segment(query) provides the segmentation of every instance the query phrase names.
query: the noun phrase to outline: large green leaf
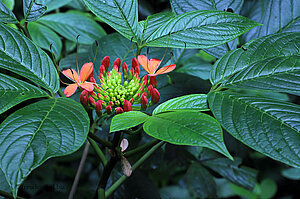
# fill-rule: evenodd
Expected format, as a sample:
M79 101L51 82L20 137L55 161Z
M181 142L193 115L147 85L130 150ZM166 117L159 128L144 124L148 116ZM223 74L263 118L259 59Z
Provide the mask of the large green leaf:
M16 73L29 79L39 86L41 86L50 91L56 92L59 88L59 80L57 72L49 56L30 40L16 30L3 24L0 24L0 67L11 71Z
M239 14L242 7L244 1L242 0L171 0L171 2L172 10L178 15L182 14L186 12L197 10L217 10L224 11L228 9L229 8L231 8L235 14ZM228 50L228 46L231 51L232 50L235 49L237 45L237 40L232 40L234 41L229 42L227 47L225 44L220 45L212 48L206 49L205 50L205 51L214 56L218 58L224 55Z
M8 8L11 10L13 10L15 5L15 0L1 0L3 4L4 3L7 7Z
M39 18L46 12L47 8L46 6L39 4L38 4L33 0L23 0L23 9L24 17L27 22L32 22L38 19Z
M219 123L212 117L206 114L200 112L192 111L177 111L171 112L163 113L149 117L144 124L143 127L146 133L151 136L161 140L175 144L182 145L201 146L209 148L219 152L231 159L232 159L224 144L223 138L222 129Z
M241 160L242 159L236 158L235 157L234 161L229 160L225 158L218 158L216 159L215 159L203 161L203 164L218 173L222 176L227 179L231 182L238 185L250 190L251 190L255 187L256 179L256 172L245 167L240 166Z
M34 98L43 97L47 96L47 93L40 89L28 83L9 76L0 73L0 114L17 104L28 99Z
M295 94L299 93L299 83L300 79L299 72L299 59L300 37L300 33L282 33L263 37L250 42L242 47L241 49L237 49L228 53L216 62L210 74L210 79L213 85L222 84L219 86L230 87L247 87L251 88L273 89L279 91L284 91Z
M242 7L244 0L171 0L171 4L172 8L177 15L187 12L195 10L222 10L220 11L226 10L230 7L232 9L234 13L239 13Z
M61 53L62 47L62 43L60 37L53 31L49 28L43 25L36 22L30 22L32 23L28 23L28 30L31 36L32 40L42 48L51 52L50 46L52 43L52 51L56 58L57 59L59 58Z
M106 34L103 28L98 24L90 18L80 13L55 13L57 14L52 14L44 16L45 17L40 18L38 22L43 24L47 26L66 38L72 41L76 41L77 36L80 35L78 42L84 44L92 44L93 42Z
M18 23L18 21L15 16L9 8L0 0L0 22L11 23Z
M253 20L263 24L263 26L258 27L254 28L245 34L241 38L242 42L245 43L251 40L251 39L264 36L278 32L300 32L300 0L260 0L258 1L253 1L245 2L246 6L245 7L245 15L249 18ZM251 4L248 7L247 4Z
M56 9L61 7L71 2L73 0L35 0L35 2L43 5L47 6L47 12L49 12Z
M5 177L1 171L0 169L0 189L1 191L10 192L10 188L6 181ZM4 197L0 196L0 199L5 199Z
M209 110L208 106L207 105L207 98L206 94L190 94L192 95L187 95L175 98L172 99L165 102L154 109L153 114L155 115L159 113L164 112L180 110L190 110L205 111Z
M84 0L85 3L94 14L102 20L120 33L124 36L129 39L133 38L134 41L137 41L139 28L138 23L138 4L137 0L111 0L107 1L103 0L96 1L92 0Z
M127 129L138 125L146 121L149 117L148 115L139 111L129 111L131 112L127 112L114 116L111 122L110 128L110 132L113 132Z
M70 154L74 152L85 142L89 128L89 119L87 114L83 107L78 103L68 98L60 98L56 99L49 99L40 101L20 109L12 114L3 121L0 126L0 168L6 177L7 181L13 192L16 197L18 188L31 171L39 166L49 158Z
M230 41L247 31L256 26L260 25L260 24L239 15L227 12L219 11L202 11L193 11L182 14L175 17L170 20L162 25L153 33L146 39L146 45L156 47L167 47L165 46L180 48L208 48L216 46Z
M260 152L274 159L292 166L300 168L300 150L299 146L300 140L300 106L286 102L254 96L249 96L225 91L223 92L212 92L208 94L209 105L216 118L229 133L237 139L255 150Z

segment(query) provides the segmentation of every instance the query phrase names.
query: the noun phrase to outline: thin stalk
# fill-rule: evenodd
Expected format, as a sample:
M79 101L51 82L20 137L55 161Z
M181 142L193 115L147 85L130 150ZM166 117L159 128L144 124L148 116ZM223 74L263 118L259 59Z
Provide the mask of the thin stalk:
M64 97L65 96L61 89L59 89L58 92L57 92L60 97Z
M72 187L68 197L68 199L72 199L74 196L78 185L79 179L80 181L80 176L82 172L86 159L88 153L89 147L90 146L89 142L86 142L86 143L80 162L79 167L78 167L74 181L72 185Z
M141 166L144 161L152 155L155 151L156 150L163 145L163 143L165 142L161 141L154 146L139 159L132 167L132 171L134 171L140 166ZM105 192L105 197L109 197L128 177L124 175L123 175Z
M88 136L92 139L100 144L101 144L106 147L111 148L113 148L113 144L110 142L104 140L100 138L94 134L90 132L89 132Z
M95 141L88 137L88 141L89 141L92 147L103 164L105 166L107 164L107 160L104 154L99 147Z
M13 199L15 199L12 194L8 193L4 191L0 190L0 196L2 196L6 198ZM18 196L17 195L16 199L25 199L25 198Z
M142 145L135 149L129 151L124 154L124 155L126 158L131 157L137 154L146 150L147 149L152 147L158 143L159 143L160 140L155 139L151 141L143 145Z

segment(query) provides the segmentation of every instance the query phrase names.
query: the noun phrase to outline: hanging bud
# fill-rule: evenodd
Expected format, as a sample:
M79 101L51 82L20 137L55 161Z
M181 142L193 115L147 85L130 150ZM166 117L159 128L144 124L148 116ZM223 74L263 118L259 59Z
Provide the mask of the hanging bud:
M123 77L126 78L127 78L128 74L128 67L126 63L124 62L123 61L122 67Z
M147 98L147 94L148 93L144 92L141 97L141 103L142 109L146 109L148 102Z
M100 65L104 65L104 66L107 72L108 70L110 61L110 57L109 56L105 56L102 61L102 64Z
M94 106L95 106L95 102L94 98L90 97L87 99L89 99L89 103Z
M95 83L96 83L96 82L94 77L90 77L90 82Z
M151 92L151 101L154 105L155 104L159 101L160 97L160 95L159 91L155 88L153 88Z
M134 103L134 99L132 98L128 101L132 104Z
M122 170L124 175L128 177L132 174L132 168L128 160L123 156L122 155L121 160Z
M147 98L150 98L151 97L151 93L153 89L153 86L151 85L149 85L147 91Z
M99 77L100 79L100 74L102 74L102 75L106 73L106 70L104 65L101 65L100 68Z
M120 114L124 112L122 108L121 107L117 107L116 110L116 114Z
M121 62L120 58L117 58L114 62L114 66L115 64L118 68L118 70L119 70Z
M155 76L150 76L150 83L155 89L157 86L157 81Z
M102 100L98 100L100 101L97 101L95 107L97 115L100 116L102 115L102 105L103 101Z
M137 69L135 68L139 67L139 64L136 58L134 57L132 60L132 68Z
M106 105L106 110L108 114L111 114L112 112L112 108L109 104L107 107Z
M123 108L125 112L133 111L132 110L132 104L128 101L125 99L123 103Z
M122 138L121 144L120 142L121 152L123 152L128 148L129 144L128 140L125 138L123 140Z
M84 90L83 90L80 95L80 100L81 104L85 106L88 105L88 100L89 102L88 95L89 95L88 91Z

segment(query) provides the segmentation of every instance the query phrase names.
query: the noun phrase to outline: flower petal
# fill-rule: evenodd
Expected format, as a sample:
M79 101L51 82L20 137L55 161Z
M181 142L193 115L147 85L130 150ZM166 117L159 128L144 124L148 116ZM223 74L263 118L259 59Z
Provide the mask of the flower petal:
M89 63L85 63L82 67L80 71L80 80L82 83L86 81L89 77L94 74L93 63L91 62L87 62Z
M149 65L150 73L150 74L154 74L159 65L160 65L161 61L162 60L156 59L150 59Z
M149 62L148 58L144 55L139 55L138 57L138 61L139 63L144 69L146 71L149 73L150 73L149 66Z
M155 74L156 75L150 75L148 76L153 76L166 73L173 71L176 67L176 64L171 64L173 65L169 65L162 68L158 70Z
M89 92L93 91L94 89L94 87L92 83L86 82L84 83L83 83L79 86L82 88L88 91Z
M77 84L71 84L69 85L65 88L64 93L66 96L67 97L69 97L74 94L78 87Z
M80 82L79 81L78 75L76 71L72 69L66 69L68 70L63 70L62 73L66 76L72 80L76 82Z

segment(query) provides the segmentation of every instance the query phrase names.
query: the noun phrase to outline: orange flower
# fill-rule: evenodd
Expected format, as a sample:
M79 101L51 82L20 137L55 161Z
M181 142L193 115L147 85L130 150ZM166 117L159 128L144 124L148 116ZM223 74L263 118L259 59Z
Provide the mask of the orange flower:
M80 79L76 71L72 69L69 69L62 71L63 74L72 80L76 82L74 83L69 85L65 88L64 93L67 96L65 97L69 97L74 94L78 87L78 86L90 92L93 91L94 87L93 83L87 82L86 81L88 78L93 76L94 74L93 64L92 62L88 62L83 65L80 71Z
M176 64L169 65L161 68L157 71L156 71L161 62L161 60L157 59L150 59L149 61L147 57L143 55L139 55L138 57L138 61L141 65L149 74L149 76L155 76L161 74L167 73L172 71L176 68Z

